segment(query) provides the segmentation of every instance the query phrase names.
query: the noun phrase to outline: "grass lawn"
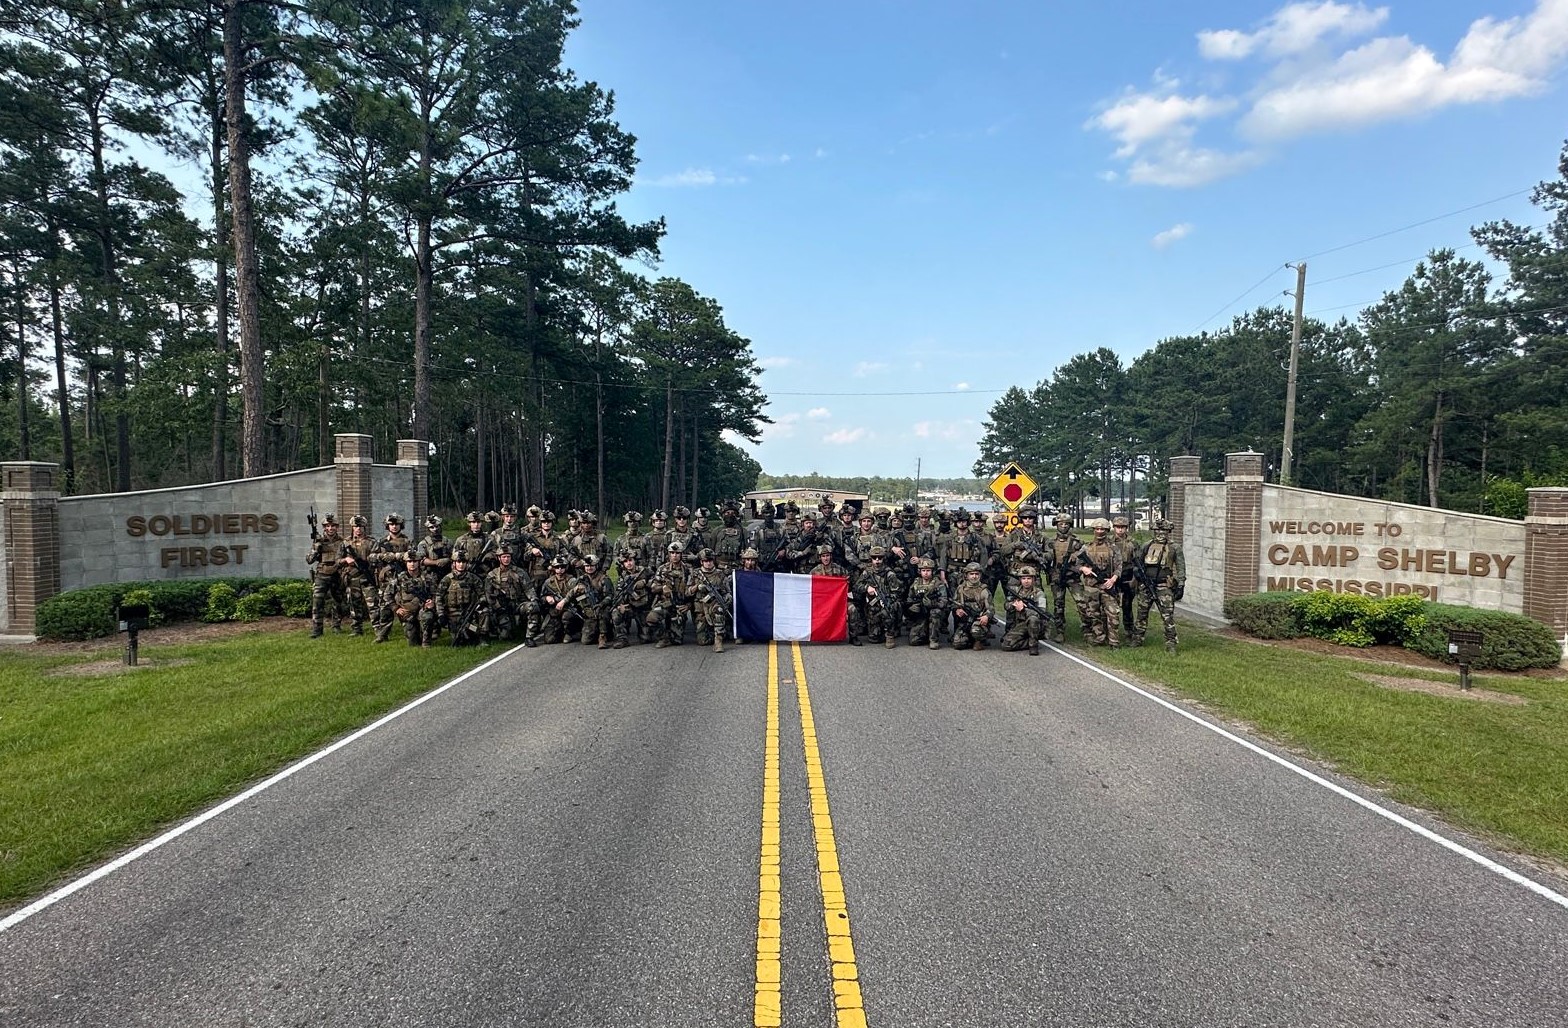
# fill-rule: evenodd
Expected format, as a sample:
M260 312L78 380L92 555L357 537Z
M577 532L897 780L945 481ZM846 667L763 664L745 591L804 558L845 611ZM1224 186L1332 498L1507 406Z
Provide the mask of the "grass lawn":
M400 639L376 647L369 636L308 639L308 622L298 621L287 631L256 630L211 641L181 645L142 645L138 669L118 667L122 651L110 640L102 650L43 653L32 647L0 648L0 909L17 903L227 796L501 651L439 645L414 652Z

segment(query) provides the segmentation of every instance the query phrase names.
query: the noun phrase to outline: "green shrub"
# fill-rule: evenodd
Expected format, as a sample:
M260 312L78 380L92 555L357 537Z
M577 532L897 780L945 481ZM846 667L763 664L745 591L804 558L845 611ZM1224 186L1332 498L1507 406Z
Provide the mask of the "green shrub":
M1300 594L1293 592L1268 592L1231 598L1224 603L1224 614L1237 628L1249 635L1265 639L1288 639L1301 637L1303 632L1295 601Z
M282 614L289 617L302 618L310 615L312 600L312 587L310 582L296 580L273 582L266 590L275 596L279 604Z
M270 587L249 593L238 599L235 610L235 619L244 622L255 622L263 617L279 613L279 607Z
M140 605L147 606L149 613L148 622L149 626L156 626L164 622L165 618L163 613L159 609L151 590L143 588L127 591L119 601L119 606Z
M1347 646L1362 647L1372 645L1375 639L1366 623L1371 612L1372 600L1361 595L1336 593L1328 591L1316 591L1298 595L1295 603L1305 634Z
M1407 595L1389 597L1373 600L1366 618L1366 626L1377 642L1406 646L1425 629L1427 618L1427 602L1418 596Z
M1408 644L1408 648L1431 658L1451 663L1458 662L1448 652L1448 629L1480 631L1483 636L1481 655L1472 663L1475 668L1513 671L1531 667L1553 667L1561 662L1562 650L1551 629L1539 622L1520 614L1441 604L1428 603L1425 608L1425 623L1422 629Z
M238 595L231 584L221 581L212 585L209 590L207 606L201 617L203 621L210 623L226 622L235 618Z
M277 584L289 590L284 595L296 597L298 589L304 588L308 613L309 584L298 580L247 577L221 579L196 579L113 583L88 587L60 594L39 605L36 620L38 637L53 640L82 640L114 635L117 630L117 607L130 594L140 595L164 622L187 621L205 618L214 586L224 584L238 596Z

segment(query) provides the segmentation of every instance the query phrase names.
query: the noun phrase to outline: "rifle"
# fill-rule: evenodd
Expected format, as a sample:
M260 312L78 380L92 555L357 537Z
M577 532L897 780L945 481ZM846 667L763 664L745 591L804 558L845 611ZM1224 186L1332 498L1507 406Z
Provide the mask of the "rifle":
M466 608L462 618L452 632L451 646L457 646L468 631L471 622L479 607L485 601L485 590L481 589L475 591L475 595Z
M317 517L312 504L307 515L307 520L310 530L310 535L313 542L318 541L320 537L317 522Z
M726 623L733 622L733 617L730 609L729 598L722 590L714 588L710 583L702 582L700 588L723 616Z

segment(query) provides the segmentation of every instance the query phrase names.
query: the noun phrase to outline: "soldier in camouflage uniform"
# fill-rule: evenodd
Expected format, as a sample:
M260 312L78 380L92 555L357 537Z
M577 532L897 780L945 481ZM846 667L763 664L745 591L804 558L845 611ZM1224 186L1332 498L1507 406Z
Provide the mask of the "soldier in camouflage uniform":
M453 646L479 644L485 633L485 614L483 607L486 592L484 580L472 570L467 555L461 549L453 553L450 572L437 584L435 609L437 621L451 634Z
M776 509L772 503L765 501L758 506L758 515L761 523L753 528L750 543L751 547L759 551L759 562L761 569L766 571L783 570L777 566L779 554L784 544L783 535L776 521Z
M979 562L971 561L963 565L963 580L957 587L951 599L953 618L952 648L961 650L972 648L977 651L986 650L994 621L991 593L983 581L983 570Z
M720 514L722 524L714 530L712 547L718 567L725 572L734 570L740 563L740 555L746 547L745 536L739 521L739 508L731 501L726 501L721 509Z
M571 560L565 552L559 552L550 561L550 573L537 588L540 601L542 618L540 632L540 641L549 644L571 641L583 618L575 608L577 580L570 574Z
M608 571L612 549L608 536L598 530L598 515L591 511L581 511L579 515L579 529L577 535L571 542L571 548L579 560L593 553L598 559L598 566L604 573Z
M565 547L563 541L553 533L554 512L541 512L537 529L529 538L527 550L528 565L527 570L534 583L536 592L540 590L546 578L550 575L553 562L557 556L565 555Z
M1018 585L1003 603L1008 623L1001 642L1002 649L1016 652L1027 647L1030 655L1039 655L1039 641L1048 629L1048 620L1044 605L1046 595L1038 584L1037 568L1026 565L1018 568Z
M642 515L639 511L632 510L624 513L622 519L626 530L620 539L615 543L614 558L618 565L626 553L630 552L639 560L642 556L645 537L641 531Z
M653 571L649 585L653 603L646 619L658 648L683 644L686 617L689 609L689 573L684 559L683 548L679 542L673 541L667 545L666 561Z
M330 601L334 608L334 631L341 631L341 621L347 605L345 592L340 572L344 558L349 554L345 541L340 537L337 523L332 513L324 515L319 538L315 540L307 557L307 564L312 570L311 638L319 638L324 633L325 607Z
M1097 518L1091 523L1095 538L1077 553L1078 570L1083 586L1084 601L1080 611L1087 637L1094 644L1118 648L1119 607L1115 601L1114 592L1125 562L1125 555L1110 537L1110 522L1104 518Z
M1083 542L1072 532L1073 518L1064 511L1054 517L1055 536L1047 544L1051 557L1053 571L1048 580L1053 600L1052 637L1058 643L1065 642L1066 602L1069 593L1080 613L1080 624L1086 638L1089 634L1088 623L1083 619L1084 599L1084 586L1078 568L1078 556L1083 548Z
M405 636L411 646L429 647L438 630L436 611L436 584L430 572L423 568L421 560L411 549L405 555L404 570L389 581L383 592L384 601L396 619L402 622Z
M715 653L723 653L723 642L730 625L730 574L717 567L715 554L710 548L699 552L699 568L689 577L689 592L693 605L696 639L699 645L711 644Z
M674 525L669 532L669 541L679 543L682 548L683 559L689 570L695 568L698 554L702 548L700 538L690 525L691 511L683 505L676 507L673 513Z
M363 515L353 515L350 520L350 537L345 543L346 553L340 566L347 602L352 624L350 634L357 636L362 635L364 622L372 616L372 607L379 608L370 559L377 545L367 534L368 521Z
M884 566L887 551L879 545L870 547L867 566L863 569L852 588L852 594L860 609L867 636L874 642L881 641L890 649L896 646L898 589L895 574Z
M785 549L778 570L799 574L809 574L817 561L817 548L822 540L818 530L817 515L814 511L807 511L802 516L794 536L786 536Z
M1135 633L1134 616L1134 604L1139 588L1129 563L1119 578L1114 596L1120 615L1123 638L1131 639ZM1118 515L1112 518L1112 538L1126 559L1130 560L1136 544L1130 535L1130 520L1124 515Z
M613 601L612 620L614 631L613 648L624 648L633 642L643 641L644 623L652 605L647 573L639 568L636 554L629 549L620 555L620 568Z
M539 605L531 578L515 565L512 550L505 546L496 551L498 566L487 574L485 581L487 603L491 613L491 629L498 638L512 640L521 629L525 646L536 647L539 624Z
M667 527L668 515L663 509L654 511L651 517L652 528L644 537L639 563L646 569L656 568L665 562L668 545L671 540Z
M375 546L369 559L375 574L374 596L376 604L371 622L375 628L375 641L379 643L387 641L394 621L393 611L384 599L385 586L402 571L405 555L413 548L413 543L403 532L404 522L402 517L395 513L388 513L385 522L387 533Z
M972 562L983 567L989 558L989 552L980 534L971 528L971 516L966 510L960 509L954 514L954 528L947 538L944 553L948 568L953 572L954 586L967 580L966 566Z
M527 540L527 536L523 528L517 524L517 507L515 503L504 503L500 511L501 525L492 532L489 539L487 554L487 561L493 568L499 566L499 553L503 550L511 551L512 557L512 566L521 573Z
M993 533L987 537L990 559L984 566L983 578L994 594L1000 589L1005 599L1009 573L1007 548L1009 516L1005 511L997 511L992 516ZM983 529L985 522L982 516L979 527Z
M826 541L817 546L817 564L810 569L810 575L849 579L848 569L834 561L834 546ZM846 602L846 637L854 644L859 645L858 636L862 630L858 622L856 605L852 602Z
M1157 605L1164 627L1166 652L1175 653L1178 646L1173 606L1184 596L1186 569L1181 544L1171 541L1172 522L1161 518L1155 522L1153 540L1133 550L1132 561L1142 572L1135 619L1135 628L1131 639L1134 645L1142 646L1147 630L1149 609Z
M608 576L607 563L596 553L590 552L583 556L583 572L577 582L575 604L585 619L580 638L583 645L596 645L600 649L610 649L614 636L613 613L613 585Z
M696 546L699 553L703 549L712 549L713 535L714 528L710 524L708 507L697 507L693 513L692 533L693 533L692 545Z
M415 552L419 556L422 568L434 575L437 581L450 571L451 557L451 546L442 534L442 522L439 516L432 514L425 518L426 534L415 547Z
M452 541L451 545L454 558L459 554L463 555L466 565L470 572L477 573L483 562L488 550L490 539L489 534L486 530L483 516L477 511L470 511L465 518L469 530Z
M911 646L926 644L933 650L941 648L940 639L946 628L948 597L946 585L936 577L936 563L932 557L919 557L917 567L917 577L910 585L904 599L904 615L909 628Z

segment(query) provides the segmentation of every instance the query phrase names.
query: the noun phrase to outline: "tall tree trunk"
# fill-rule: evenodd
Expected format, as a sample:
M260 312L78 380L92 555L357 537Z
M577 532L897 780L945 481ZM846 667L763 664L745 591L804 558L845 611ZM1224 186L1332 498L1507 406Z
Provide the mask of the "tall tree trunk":
M692 426L691 482L691 504L695 509L699 504L700 490L699 486L700 448L700 431L695 417Z
M415 269L416 273L414 343L414 404L411 429L413 438L427 440L432 426L429 409L431 398L430 364L431 354L431 312L430 308L433 283L431 244L431 222L429 216L421 215L417 221L416 236Z
M660 508L668 511L670 506L670 485L673 455L674 414L673 407L673 376L667 376L665 423L665 437L663 467L661 481Z
M66 348L59 278L57 270L51 262L48 274L58 407L62 437L62 467L66 494L74 492L76 468L66 361Z
M476 509L482 513L487 509L486 501L487 479L487 458L485 432L484 408L481 402L476 408L475 421L476 471L476 482L475 495Z
M228 213L224 187L225 171L223 163L224 132L223 109L220 104L212 110L211 141L211 185L214 209L214 293L215 351L210 458L210 472L214 482L227 479L226 456L226 438L229 371L227 351L229 339L229 268L232 257L229 246Z
M30 439L30 429L27 406L28 385L27 380L27 366L28 344L26 340L26 291L22 288L23 280L20 260L13 262L13 274L16 287L16 326L18 369L17 391L18 403L18 425L20 460L31 460Z
M246 49L242 33L242 8L247 0L223 0L223 27L225 122L229 161L229 185L235 259L236 303L239 327L243 413L241 450L242 474L251 478L266 473L264 357L259 320L259 278L251 184L249 141L245 134Z
M323 343L319 348L317 394L317 434L318 464L325 465L335 459L335 451L331 431L330 348Z
M1426 455L1426 472L1428 499L1428 506L1438 507L1439 481L1442 459L1442 440L1443 394L1440 390L1437 395Z
M116 243L113 231L105 155L106 144L102 120L96 107L89 114L91 138L93 174L97 198L99 223L96 229L101 249L100 273L105 295L111 357L111 382L116 403L115 425L116 435L114 491L129 491L131 483L130 467L129 418L125 408L127 372L119 306Z

